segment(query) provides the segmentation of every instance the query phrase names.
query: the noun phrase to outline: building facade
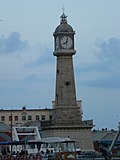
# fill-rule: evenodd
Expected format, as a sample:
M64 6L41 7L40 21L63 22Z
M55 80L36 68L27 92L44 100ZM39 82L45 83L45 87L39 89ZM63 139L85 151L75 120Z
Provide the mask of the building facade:
M21 109L17 110L7 110L1 109L0 112L0 122L2 127L3 125L4 124L10 127L13 126L21 126L26 124L27 125L32 124L30 123L35 122L39 121L37 122L41 121L39 122L45 121L49 121L52 117L52 110L50 109L30 109L22 108L24 109L19 110Z

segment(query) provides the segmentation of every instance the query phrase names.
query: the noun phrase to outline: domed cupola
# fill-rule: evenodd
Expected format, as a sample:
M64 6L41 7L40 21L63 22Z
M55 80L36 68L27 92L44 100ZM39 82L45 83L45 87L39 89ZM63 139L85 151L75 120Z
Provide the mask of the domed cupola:
M53 33L54 39L54 45L55 43L54 47L55 49L53 53L56 56L60 56L64 55L66 56L73 55L77 52L74 49L74 35L75 33L73 29L67 22L67 17L64 13L63 11L63 13L60 18L61 18L60 23L56 28L54 34Z
M62 33L66 32L70 32L69 33L71 32L74 33L73 29L67 22L67 16L63 13L60 18L61 18L60 24L55 30L54 35L58 34L62 32Z

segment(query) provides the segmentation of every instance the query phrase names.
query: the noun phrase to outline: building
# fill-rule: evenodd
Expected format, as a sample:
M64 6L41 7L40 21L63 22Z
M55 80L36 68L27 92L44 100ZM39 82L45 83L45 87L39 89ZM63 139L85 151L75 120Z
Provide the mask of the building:
M33 122L37 124L37 126L39 122L39 128L40 126L40 122L45 121L49 121L52 117L52 109L26 109L24 106L22 109L14 110L7 110L1 109L0 112L0 129L1 131L4 130L6 125L9 126L9 130L12 124L12 126L18 126L29 125L33 123Z

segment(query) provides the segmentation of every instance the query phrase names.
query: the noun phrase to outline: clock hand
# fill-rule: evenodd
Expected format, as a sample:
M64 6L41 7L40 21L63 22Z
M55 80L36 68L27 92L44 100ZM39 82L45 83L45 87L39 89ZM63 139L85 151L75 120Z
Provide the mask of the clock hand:
M68 43L66 42L62 43L64 44Z
M67 36L66 43L68 42L68 38Z
M66 40L63 44L66 44L68 41L68 36Z

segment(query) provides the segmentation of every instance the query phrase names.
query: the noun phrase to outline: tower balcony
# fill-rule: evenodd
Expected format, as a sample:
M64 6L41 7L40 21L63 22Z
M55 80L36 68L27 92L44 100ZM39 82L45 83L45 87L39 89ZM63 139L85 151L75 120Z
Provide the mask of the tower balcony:
M56 56L70 56L75 55L76 51L77 50L71 49L58 49L57 51L53 52L53 55Z

